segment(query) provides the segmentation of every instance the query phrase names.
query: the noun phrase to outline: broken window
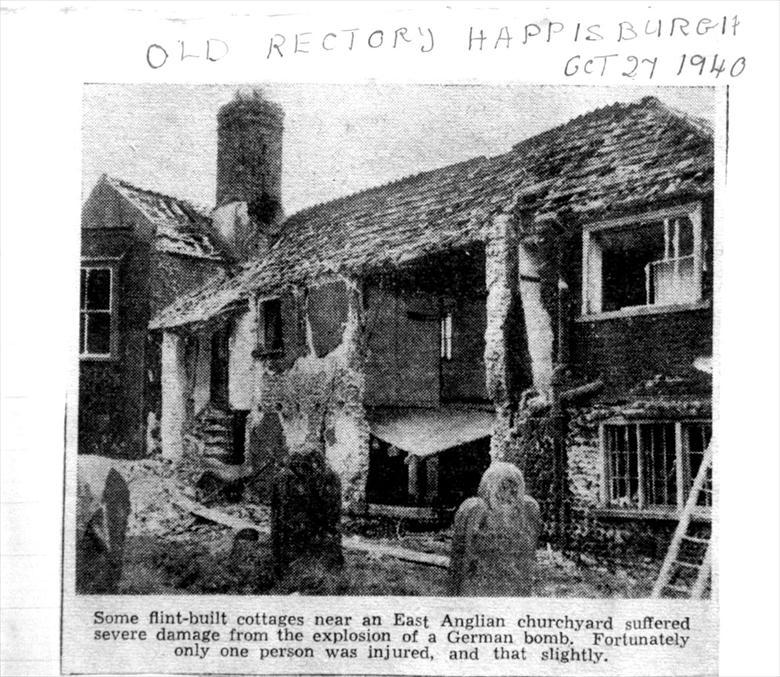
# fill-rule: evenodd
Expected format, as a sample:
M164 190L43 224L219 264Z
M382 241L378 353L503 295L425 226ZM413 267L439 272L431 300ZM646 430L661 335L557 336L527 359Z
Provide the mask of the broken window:
M110 357L112 353L112 345L113 273L112 267L82 267L81 272L80 295L80 356L85 357Z
M611 507L632 509L675 508L682 509L700 466L711 437L711 427L708 423L688 422L653 422L628 424L604 424L603 429L604 479L606 504ZM702 506L711 506L711 479L710 490L700 502Z
M452 360L453 315L451 311L445 311L440 320L440 357L444 360Z
M281 299L269 299L260 302L259 307L260 312L259 341L259 351L264 354L273 353L281 353L283 350L283 328Z
M701 299L701 220L698 208L679 208L633 220L622 220L595 225L585 229L583 237L583 314L614 311L641 306L666 306L696 303Z

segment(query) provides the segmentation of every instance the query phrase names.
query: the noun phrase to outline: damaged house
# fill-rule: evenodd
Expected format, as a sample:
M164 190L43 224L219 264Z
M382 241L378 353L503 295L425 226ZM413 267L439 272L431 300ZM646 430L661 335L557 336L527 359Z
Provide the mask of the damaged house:
M178 297L224 271L234 256L212 228L210 218L204 211L183 200L136 187L120 179L103 174L82 207L79 362L79 452L135 457L152 452L155 442L146 444L147 431L154 435L155 422L149 423L149 413L158 412L160 405L159 346L148 332L148 324L151 317Z
M502 155L475 159L409 177L305 209L265 230L255 227L254 205L265 191L278 199L281 165L268 159L266 119L275 106L261 98L233 101L220 112L218 205L211 218L224 239L235 241L244 232L262 239L245 246L256 254L232 272L180 297L155 315L149 327L161 339L162 453L172 459L182 454L186 439L194 443L207 466L226 477L244 477L267 496L274 470L291 453L320 449L341 479L345 509L358 513L431 517L471 496L491 459L511 459L523 467L532 490L544 500L543 478L554 471L550 495L579 514L631 521L674 517L680 510L711 433L711 381L693 364L712 358L712 262L713 136L709 127L650 98L604 107L520 143ZM272 137L281 145L281 126Z

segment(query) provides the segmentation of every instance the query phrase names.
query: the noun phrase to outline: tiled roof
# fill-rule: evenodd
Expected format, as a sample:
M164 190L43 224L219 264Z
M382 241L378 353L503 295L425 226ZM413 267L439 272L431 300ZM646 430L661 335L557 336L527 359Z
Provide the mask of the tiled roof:
M225 259L225 245L213 230L208 208L197 206L187 201L135 186L115 177L105 176L105 181L143 213L148 220L156 226L155 248L159 251L176 254L221 261Z
M468 245L482 239L491 215L520 208L535 214L536 223L565 212L577 218L593 218L663 201L704 196L712 193L714 159L712 134L705 124L672 110L651 96L630 104L616 104L598 109L515 145L510 152L489 158L482 157L406 178L302 210L288 218L279 239L265 258L248 263L236 276L220 284L209 285L179 300L159 313L152 322L152 328L181 325L206 319L235 301L249 297L257 291L271 292L285 284L304 282L329 271L359 274L382 266L395 265L450 248Z

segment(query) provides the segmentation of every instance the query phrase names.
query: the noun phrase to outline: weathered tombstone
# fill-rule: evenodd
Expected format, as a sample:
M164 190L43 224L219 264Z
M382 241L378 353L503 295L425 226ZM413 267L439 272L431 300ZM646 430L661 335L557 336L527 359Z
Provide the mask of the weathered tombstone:
M247 528L242 528L234 536L231 549L227 559L228 569L238 580L248 580L253 568L254 561L256 558L259 535L255 529Z
M455 596L528 596L531 592L537 542L541 524L539 505L534 499L525 495L525 485L522 472L512 463L494 462L485 472L480 482L477 496L463 502L455 516L448 586L449 594Z
M330 568L342 566L343 562L340 525L341 507L341 485L339 477L328 465L322 453L316 451L303 454L292 454L275 477L271 506L272 543L275 575L280 577L290 565L297 561L304 561Z
M282 426L278 415L274 412L264 412L259 420L250 417L249 447L246 456L255 476L252 482L252 488L258 502L267 503L271 500L274 479L281 463L288 454Z
M94 456L81 456L78 463L77 494L76 569L77 577L77 592L89 594L117 593L122 571L123 548L130 511L130 494L127 483L119 472L113 468L110 459Z

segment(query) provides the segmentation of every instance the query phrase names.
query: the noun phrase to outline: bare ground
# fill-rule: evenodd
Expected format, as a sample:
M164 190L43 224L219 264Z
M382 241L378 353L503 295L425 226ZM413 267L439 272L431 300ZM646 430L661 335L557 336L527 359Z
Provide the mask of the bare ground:
M121 462L121 470L129 482L132 502L120 592L127 594L314 594L339 595L446 595L446 571L439 567L409 563L386 556L374 556L363 552L345 551L345 565L340 572L327 571L317 566L293 566L281 580L273 581L269 543L262 539L248 551L232 556L233 533L231 529L195 518L173 502L178 493L195 499L193 484L196 468L185 463L175 467L163 460L143 460L134 462ZM537 568L534 587L537 596L548 597L647 597L659 569L656 563L645 561L626 566L579 557L575 560L547 547L537 551ZM365 538L371 542L437 554L449 554L450 534L447 528L431 531L413 531L403 525L386 523L374 529L359 528ZM265 506L240 503L215 506L224 511L257 524L268 525L268 511ZM355 525L346 525L353 532Z

